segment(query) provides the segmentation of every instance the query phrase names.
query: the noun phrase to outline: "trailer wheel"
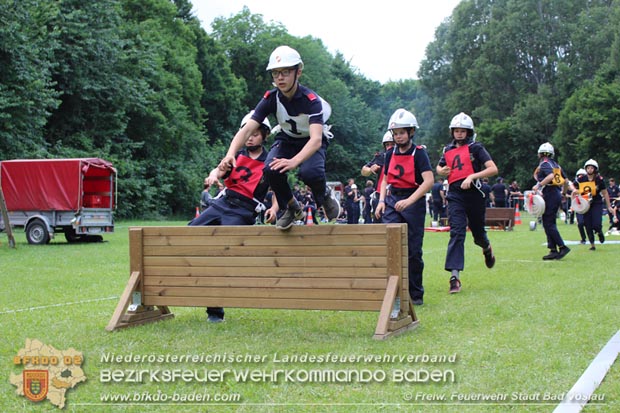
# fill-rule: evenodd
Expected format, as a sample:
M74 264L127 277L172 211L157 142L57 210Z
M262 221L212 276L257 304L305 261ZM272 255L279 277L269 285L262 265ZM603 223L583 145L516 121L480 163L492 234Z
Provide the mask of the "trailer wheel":
M50 237L48 229L46 225L43 221L39 219L35 219L28 224L26 228L26 237L29 244L40 245L46 244L50 242Z
M64 234L66 239L68 243L73 243L80 242L82 237L81 235L76 234L76 233L75 229L71 228L66 228Z

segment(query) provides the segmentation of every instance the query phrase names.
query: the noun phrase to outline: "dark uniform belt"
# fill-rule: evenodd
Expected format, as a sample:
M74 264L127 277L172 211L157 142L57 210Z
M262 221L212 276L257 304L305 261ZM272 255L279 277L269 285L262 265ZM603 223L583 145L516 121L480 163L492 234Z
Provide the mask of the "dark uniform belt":
M255 212L257 206L257 202L242 195L234 191L227 189L226 191L225 200L233 205Z
M407 188L391 188L390 191L392 195L399 196L409 196L415 192L415 189Z

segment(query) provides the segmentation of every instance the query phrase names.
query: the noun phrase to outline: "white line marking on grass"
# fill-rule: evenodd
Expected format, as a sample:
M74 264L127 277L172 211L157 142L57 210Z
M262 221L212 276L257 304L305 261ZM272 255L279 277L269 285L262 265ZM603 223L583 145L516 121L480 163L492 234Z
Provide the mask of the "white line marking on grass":
M593 399L592 395L604 378L620 352L620 329L609 341L599 353L585 371L554 411L554 413L577 413L581 411L589 401Z
M109 297L94 299L73 302L54 304L42 306L32 307L13 310L9 310L0 312L0 315L16 313L20 312L31 311L50 308L55 307L59 307L71 305L102 301L109 300L118 299L120 296L112 296L114 297Z
M564 241L565 245L579 245L581 241L565 240ZM606 240L602 245L609 244L620 244L620 241L616 240ZM601 245L601 243L598 240L594 242L597 245ZM586 241L586 244L582 244L585 245L590 245L589 241ZM540 245L547 245L546 241Z

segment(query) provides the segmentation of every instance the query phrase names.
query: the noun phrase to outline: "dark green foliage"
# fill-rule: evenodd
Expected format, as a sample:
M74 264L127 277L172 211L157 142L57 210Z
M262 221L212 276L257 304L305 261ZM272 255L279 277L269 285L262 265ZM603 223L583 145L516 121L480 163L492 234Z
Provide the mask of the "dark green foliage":
M551 141L562 158L568 153L582 162L591 156L588 152L601 151L603 147L591 148L576 144L572 137L561 138L556 132L559 114L567 100L585 82L593 78L613 55L613 45L618 33L620 3L611 1L480 0L460 2L450 19L436 31L436 40L428 46L426 59L421 66L420 74L422 86L432 101L433 122L430 126L433 137L443 134L452 116L461 111L471 114L478 128L478 139L486 143L500 170L501 175L524 184L532 182L531 171L536 163L536 149L542 142Z
M52 23L54 16L58 14L57 3L48 2L0 0L0 160L24 157L45 157L48 149L42 131L48 120L49 115L59 104L58 97L60 93L54 89L54 83L52 79L52 70L59 65L53 59L53 52L60 47L57 30Z

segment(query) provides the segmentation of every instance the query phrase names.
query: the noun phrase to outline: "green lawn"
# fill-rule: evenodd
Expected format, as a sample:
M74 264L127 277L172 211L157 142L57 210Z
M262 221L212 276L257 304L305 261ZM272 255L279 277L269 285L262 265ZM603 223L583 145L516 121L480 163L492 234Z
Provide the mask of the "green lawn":
M119 222L114 234L106 235L104 244L67 244L62 235L46 246L29 246L22 231L16 231L17 249L9 249L6 234L0 234L0 323L1 329L0 412L27 412L59 411L48 400L35 404L15 394L16 387L9 382L10 373L20 374L24 367L13 365L13 358L30 337L61 350L73 348L83 353L87 381L68 391L66 412L289 412L364 412L391 411L456 412L553 411L557 403L542 400L568 391L611 337L619 330L620 302L618 260L619 245L607 242L592 253L587 246L571 245L572 251L563 261L541 261L547 252L543 230L529 231L529 217L522 212L523 223L510 232L489 231L498 262L491 271L485 268L482 253L468 234L462 293L448 295L448 273L442 270L449 233L426 233L424 244L426 303L417 309L421 326L403 335L383 341L372 340L378 313L228 309L226 322L217 325L207 324L203 308L172 308L174 319L109 333L105 329L128 279L128 225L163 225L156 222ZM620 411L620 369L617 361L596 393L605 403L589 404L584 411ZM128 395L132 398L174 397L216 395L241 398L227 403L148 402L102 402L102 397ZM177 369L196 373L199 378L211 370L210 382L151 382L150 372ZM256 357L259 361L149 362L148 356L187 356L205 357ZM111 371L145 370L139 382L111 382ZM557 221L564 240L578 240L577 228ZM147 356L144 362L106 362L108 356ZM337 360L285 362L290 355ZM255 372L254 381L233 376L248 369ZM499 402L458 400L496 396ZM424 376L428 371L440 375L433 381ZM406 372L407 382L397 380ZM182 225L186 222L166 222L171 225ZM620 241L620 237L608 237L609 241ZM382 360L364 360L368 355ZM277 382L270 379L280 371Z

